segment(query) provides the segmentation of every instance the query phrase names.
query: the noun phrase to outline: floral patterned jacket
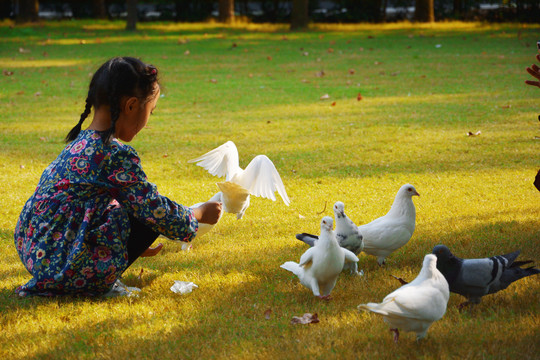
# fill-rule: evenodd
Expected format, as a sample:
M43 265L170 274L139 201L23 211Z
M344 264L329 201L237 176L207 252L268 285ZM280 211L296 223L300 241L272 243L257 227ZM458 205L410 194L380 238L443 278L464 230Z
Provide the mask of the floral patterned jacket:
M127 267L127 241L130 231L130 215L140 220L155 231L173 240L189 242L195 237L198 227L198 223L191 209L178 204L159 194L155 186L149 182L141 166L139 156L133 148L115 140L108 146L104 145L98 132L84 129L45 170L32 197L27 201L19 217L14 236L16 248L23 263L32 276L31 281L15 290L19 296L73 294L98 295L108 291Z

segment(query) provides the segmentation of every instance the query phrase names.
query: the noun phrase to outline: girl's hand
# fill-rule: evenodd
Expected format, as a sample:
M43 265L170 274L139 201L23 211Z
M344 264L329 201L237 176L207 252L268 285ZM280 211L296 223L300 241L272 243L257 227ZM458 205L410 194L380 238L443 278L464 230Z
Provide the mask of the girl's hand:
M221 215L222 209L222 203L220 202L208 201L193 210L196 218L200 223L212 224L216 224L219 219Z

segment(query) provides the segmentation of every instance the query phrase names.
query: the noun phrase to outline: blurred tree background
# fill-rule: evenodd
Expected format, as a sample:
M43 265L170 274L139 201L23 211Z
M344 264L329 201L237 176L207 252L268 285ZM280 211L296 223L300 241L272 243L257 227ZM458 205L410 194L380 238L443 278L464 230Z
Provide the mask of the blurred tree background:
M255 1L249 0L70 0L66 1L46 0L0 0L0 18L13 18L19 22L32 22L68 18L127 19L128 28L135 29L137 21L166 21L189 22L206 21L210 19L226 23L238 21L290 23L293 29L306 27L309 22L345 23L360 22L372 22L376 23L406 20L424 22L447 20L470 20L494 22L532 22L536 23L540 21L540 0L259 0Z

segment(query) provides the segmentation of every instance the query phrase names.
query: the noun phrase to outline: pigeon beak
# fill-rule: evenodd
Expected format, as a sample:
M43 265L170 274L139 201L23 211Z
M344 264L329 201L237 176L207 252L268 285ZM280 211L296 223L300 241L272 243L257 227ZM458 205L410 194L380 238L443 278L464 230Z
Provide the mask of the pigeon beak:
M420 198L420 195L416 190L413 195L419 196Z

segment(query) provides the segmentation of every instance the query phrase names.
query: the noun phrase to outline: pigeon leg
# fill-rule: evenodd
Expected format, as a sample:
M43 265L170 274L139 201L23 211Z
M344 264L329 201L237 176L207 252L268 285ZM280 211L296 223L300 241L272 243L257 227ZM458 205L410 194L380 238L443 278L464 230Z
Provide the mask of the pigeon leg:
M332 299L331 295L330 294L328 295L324 295L326 296L319 295L318 298L320 298L320 299L328 301Z
M393 335L393 339L396 344L398 343L399 335L399 330L397 328L393 328L389 330L394 333Z
M465 308L471 304L470 301L465 301L467 302L464 302L458 305L458 308L459 312L463 311Z

